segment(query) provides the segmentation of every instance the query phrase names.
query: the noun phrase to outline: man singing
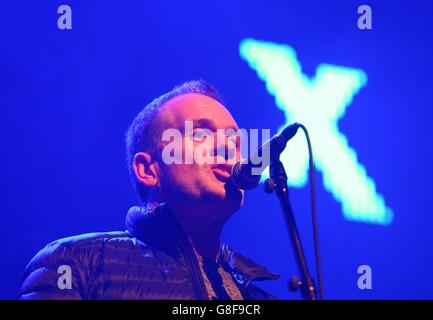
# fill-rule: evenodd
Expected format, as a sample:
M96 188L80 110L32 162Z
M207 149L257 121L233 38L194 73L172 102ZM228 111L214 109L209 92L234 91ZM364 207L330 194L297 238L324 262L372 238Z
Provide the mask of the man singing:
M230 171L229 154L239 156L239 145L233 140L224 138L212 140L214 156L226 155L225 159L216 162L166 163L163 150L169 143L181 145L182 159L188 154L194 154L193 149L198 146L197 136L205 139L207 132L218 133L220 128L238 130L238 126L229 111L224 107L217 91L204 81L191 81L177 87L153 101L140 112L129 127L126 138L126 151L129 170L142 205L130 208L126 218L127 231L121 232L93 233L58 240L48 245L33 258L26 269L19 299L206 299L236 300L247 299L275 299L273 296L254 285L254 281L279 279L278 275L273 274L220 242L221 233L226 221L243 206L244 191L230 184ZM179 142L162 138L166 129L175 129L183 133ZM193 136L185 134L185 120L193 123Z

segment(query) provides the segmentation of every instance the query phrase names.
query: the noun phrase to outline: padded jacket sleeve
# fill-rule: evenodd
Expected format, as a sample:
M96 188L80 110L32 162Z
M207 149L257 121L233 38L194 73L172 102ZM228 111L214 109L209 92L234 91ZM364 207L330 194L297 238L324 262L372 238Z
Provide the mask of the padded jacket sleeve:
M30 261L25 270L22 284L18 298L21 300L50 300L54 299L69 300L78 300L87 298L87 290L93 267L98 259L93 250L89 250L88 246L83 246L75 241L58 240L49 244L44 248Z

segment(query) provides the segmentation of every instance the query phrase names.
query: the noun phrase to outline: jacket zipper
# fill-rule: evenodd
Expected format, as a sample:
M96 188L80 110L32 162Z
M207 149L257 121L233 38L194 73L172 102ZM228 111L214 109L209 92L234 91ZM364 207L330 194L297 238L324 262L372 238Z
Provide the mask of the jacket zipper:
M193 285L199 300L209 300L209 298L199 266L197 258L194 253L192 246L187 236L182 233L183 231L178 221L172 221L171 219L167 219L173 226L175 231L175 235L180 245L182 251L187 261L187 266L193 276Z
M191 244L189 240L185 240L186 247L184 251L185 255L189 261L187 261L188 264L190 269L194 275L195 281L198 287L200 294L204 300L209 300L209 298L200 269L198 263L198 261Z

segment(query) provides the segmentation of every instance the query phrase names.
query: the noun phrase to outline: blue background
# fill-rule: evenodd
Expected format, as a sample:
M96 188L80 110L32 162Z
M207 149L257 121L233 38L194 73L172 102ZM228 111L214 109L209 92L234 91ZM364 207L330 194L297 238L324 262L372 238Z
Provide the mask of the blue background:
M358 30L357 25L359 1L8 1L0 0L0 195L1 232L0 237L0 298L14 299L17 295L24 267L31 257L46 244L58 238L93 231L123 230L125 214L137 201L129 180L124 160L124 133L136 113L152 99L186 80L201 78L208 80L220 90L240 126L246 128L271 128L274 132L284 121L284 116L255 73L238 54L239 41L247 37L291 45L297 51L304 73L313 76L317 65L323 62L363 69L370 80L361 90L339 123L339 128L346 136L395 215L392 225L384 226L346 221L342 214L341 207L323 187L320 172L317 179L320 232L326 296L331 299L433 298L433 260L431 247L433 242L432 166L433 36L432 1L367 1L373 11L373 30ZM298 274L277 199L258 188L247 194L246 205L229 223L224 233L224 240L238 250L283 276L282 280L261 285L282 298L299 299L299 293L288 293L285 284L289 275ZM292 190L291 197L310 266L314 271L308 187ZM73 30L57 29L57 8L62 4L71 5L73 13ZM359 290L357 268L363 264L371 265L373 272L373 290Z

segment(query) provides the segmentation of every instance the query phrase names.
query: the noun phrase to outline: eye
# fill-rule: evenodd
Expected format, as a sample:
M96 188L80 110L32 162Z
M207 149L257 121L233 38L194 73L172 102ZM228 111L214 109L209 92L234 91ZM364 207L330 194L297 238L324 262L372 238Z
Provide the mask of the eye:
M240 144L240 136L235 133L237 132L232 132L230 131L226 133L227 141L233 143L237 148Z
M209 130L201 128L196 128L198 129L194 129L193 134L193 140L196 141L204 141L209 138L212 134L213 133Z

